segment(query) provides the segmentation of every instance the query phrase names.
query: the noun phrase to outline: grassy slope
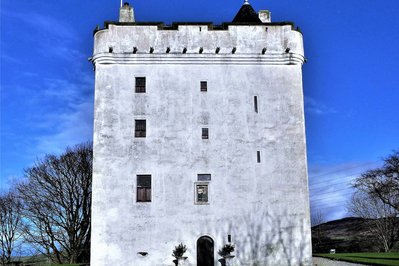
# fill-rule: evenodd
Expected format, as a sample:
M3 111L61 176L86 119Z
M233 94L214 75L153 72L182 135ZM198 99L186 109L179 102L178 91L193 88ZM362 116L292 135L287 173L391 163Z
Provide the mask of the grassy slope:
M330 249L336 249L337 253L372 252L384 251L380 241L376 238L375 234L369 231L368 221L370 220L354 217L348 217L338 220L330 221L317 226L312 227L312 246L314 253L328 253ZM392 250L394 252L399 252L399 241Z
M370 265L380 265L399 266L399 253L339 253L337 254L314 254L314 256L316 256L328 258L338 260L346 261L350 262L363 263Z

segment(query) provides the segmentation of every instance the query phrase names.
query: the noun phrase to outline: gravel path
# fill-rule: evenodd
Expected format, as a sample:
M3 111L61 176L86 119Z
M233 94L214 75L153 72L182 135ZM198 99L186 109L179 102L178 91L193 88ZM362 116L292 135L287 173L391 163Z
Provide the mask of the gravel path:
M366 266L362 264L349 263L349 262L336 261L323 258L315 257L313 257L313 266Z

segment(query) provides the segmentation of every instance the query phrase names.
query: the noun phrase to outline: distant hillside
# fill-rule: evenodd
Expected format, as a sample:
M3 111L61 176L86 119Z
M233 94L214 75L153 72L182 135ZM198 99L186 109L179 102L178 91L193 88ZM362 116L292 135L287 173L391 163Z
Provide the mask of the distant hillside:
M368 232L367 219L352 217L331 221L312 227L312 243L313 253L328 253L330 249L336 249L336 252L374 252L383 251L383 249L379 242L374 235ZM395 247L395 251L399 251L398 242Z

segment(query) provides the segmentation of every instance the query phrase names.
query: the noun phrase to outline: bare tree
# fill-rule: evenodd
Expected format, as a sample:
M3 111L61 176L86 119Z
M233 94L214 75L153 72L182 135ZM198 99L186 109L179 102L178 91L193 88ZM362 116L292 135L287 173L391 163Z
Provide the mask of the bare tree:
M72 263L81 262L87 262L89 258L90 242L91 191L92 169L92 144L83 144L67 150L59 156L48 155L42 160L37 162L34 166L25 170L25 181L17 187L23 203L23 213L26 220L24 224L24 234L27 242L32 244L37 250L48 257L53 261L60 264L64 262Z
M367 171L355 180L354 187L374 197L378 198L386 204L399 211L399 151L395 151L390 155L384 159L384 163L383 167Z
M324 217L324 214L319 210L315 210L317 211L312 212L311 216L312 236L312 240L314 252L321 252L321 248L325 239L325 233L323 223L327 222L326 221Z
M312 227L325 223L326 221L324 217L324 214L319 210L314 211L316 212L312 212L311 217L311 225Z
M16 244L20 236L21 214L21 203L14 191L12 191L0 195L0 259L2 265L6 265L10 263L15 250Z
M399 239L399 220L398 216L399 212L380 198L373 194L368 194L362 191L356 191L349 204L349 211L356 216L364 218L369 228L369 232L377 238L383 247L385 252L389 252Z

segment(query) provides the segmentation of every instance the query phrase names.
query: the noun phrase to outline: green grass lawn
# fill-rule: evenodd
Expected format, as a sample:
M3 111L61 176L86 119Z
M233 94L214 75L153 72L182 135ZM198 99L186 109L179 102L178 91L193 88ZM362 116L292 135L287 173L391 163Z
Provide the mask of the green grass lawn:
M318 257L323 257L338 260L351 262L360 263L371 265L388 265L399 266L399 253L339 253L335 254L313 254L313 256Z

